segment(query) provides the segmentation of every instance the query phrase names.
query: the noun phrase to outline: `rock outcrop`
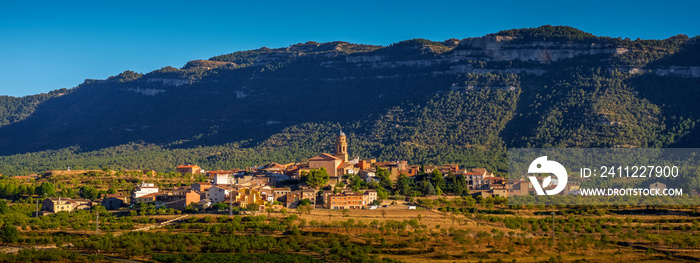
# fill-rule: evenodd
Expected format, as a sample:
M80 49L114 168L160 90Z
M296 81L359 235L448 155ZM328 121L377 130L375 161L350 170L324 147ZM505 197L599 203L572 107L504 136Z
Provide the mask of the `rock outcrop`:
M468 38L461 41L458 47L454 52L454 56L461 57L469 57L493 60L496 61L512 61L516 60L525 61L534 61L542 63L548 63L583 55L614 54L623 54L629 51L625 48L617 47L610 45L593 43L591 44L578 44L572 43L550 42L512 43L515 37L499 36L483 36L485 37Z

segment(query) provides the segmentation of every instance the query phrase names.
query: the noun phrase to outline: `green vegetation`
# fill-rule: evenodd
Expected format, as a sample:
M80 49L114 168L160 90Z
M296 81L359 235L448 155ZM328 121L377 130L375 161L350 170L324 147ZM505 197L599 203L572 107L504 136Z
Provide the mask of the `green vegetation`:
M367 183L357 175L345 175L334 191L376 189L380 204L392 203L391 207L350 212L312 209L309 200L303 200L293 215L286 208L257 211L257 206L232 208L239 215L228 217L228 204L215 204L211 210L199 211L190 205L185 211L142 205L112 213L97 205L91 209L33 217L39 199L48 196L96 199L107 193L128 193L137 182L146 181L168 188L205 180L202 176L185 177L173 172L176 165L194 163L208 170L241 168L273 162L303 162L320 152L332 152L334 138L341 126L348 137L350 155L383 161L406 160L412 164L458 163L461 167L483 167L502 177L507 171L505 151L509 147L700 147L700 105L694 101L700 96L700 80L684 67L698 66L698 39L681 35L662 40L635 40L595 36L570 27L546 26L537 28L506 30L493 35L512 37L506 49L518 49L517 45L556 41L566 45L547 47L585 49L595 44L616 51L551 61L499 61L486 56L460 57L463 48L454 40L439 42L416 38L384 47L339 42L298 44L286 48L245 51L189 62L182 68L167 67L145 74L127 71L106 80L88 80L76 88L20 98L0 97L0 198L0 230L0 239L4 245L23 248L16 254L0 254L1 262L59 261L74 262L108 261L110 257L162 262L202 261L307 262L393 262L398 255L410 260L493 261L520 259L556 262L594 259L604 261L698 261L696 250L700 245L697 207L679 205L670 208L614 206L580 207L508 206L505 198L471 197L464 176L421 171L414 178L401 174L393 181L388 170L376 170L377 181ZM54 173L36 182L7 178L70 167L79 174ZM301 179L312 187L328 182L327 171L313 169ZM159 223L181 216L188 218L163 227ZM691 186L700 186L700 178L686 178ZM95 234L95 213L100 217L99 234ZM153 231L132 231L148 226L161 227ZM43 245L56 245L54 249L34 250ZM553 229L556 244L551 244Z
M153 254L153 260L160 262L213 262L211 263L220 262L268 262L272 263L281 262L294 262L303 263L307 262L312 263L321 263L322 261L306 255L286 254Z
M302 182L303 182L310 186L315 187L321 187L326 185L329 179L329 176L326 170L323 167L319 169L312 169L308 172L302 172L301 176Z
M667 215L671 210L631 208L626 206L568 207L525 206L509 207L505 198L463 197L415 198L415 204L421 209L407 212L386 210L341 211L317 210L288 216L283 212L268 211L266 215L191 215L187 219L159 230L130 232L138 226L155 225L168 219L168 215L114 215L97 205L90 211L63 212L36 218L26 216L33 205L16 201L7 213L0 215L0 235L5 244L23 248L16 254L0 254L2 262L52 261L103 261L115 258L161 262L211 262L234 261L271 262L400 262L391 258L409 256L414 260L506 260L534 257L590 258L613 257L618 261L637 261L657 258L678 261L692 261L698 257L694 250L700 247L700 224L692 207L680 206L668 208L688 215ZM94 232L94 213L100 213L100 235ZM32 248L47 245L57 247L40 251ZM556 247L550 244L552 229L556 238ZM331 215L343 212L343 217Z
M407 40L385 47L361 45L342 42L322 43L309 42L284 48L246 51L190 62L182 68L167 67L145 74L126 71L105 81L88 81L69 91L57 91L50 94L68 94L42 102L34 117L17 122L30 114L7 102L7 113L0 113L11 124L0 127L0 173L8 176L38 173L53 169L101 169L107 166L116 171L131 169L151 169L168 174L179 164L195 163L209 170L239 168L271 162L302 162L321 152L332 152L333 136L341 127L347 133L350 155L381 160L405 160L413 164L459 163L461 167L483 167L501 176L507 171L505 150L510 147L700 147L697 124L700 109L693 100L697 96L698 78L675 74L660 76L653 73L630 74L630 68L670 70L672 66L697 66L697 45L697 39L679 35L665 40L634 40L599 37L569 27L544 26L538 28L506 30L494 35L515 37L513 44L547 41L581 44L587 47L592 43L622 48L628 52L583 56L544 63L473 58L457 62L447 59L459 53L455 40L439 42L422 39ZM454 192L431 183L436 191ZM423 191L427 185L412 186L411 190ZM24 117L8 120L18 114Z
M0 127L10 124L22 121L34 113L37 107L42 103L48 100L70 93L73 90L65 89L60 89L45 93L22 97L0 96Z
M492 35L515 37L521 38L520 42L548 41L559 42L588 42L600 39L592 34L567 26L556 26L546 25L536 28L514 29L501 31Z

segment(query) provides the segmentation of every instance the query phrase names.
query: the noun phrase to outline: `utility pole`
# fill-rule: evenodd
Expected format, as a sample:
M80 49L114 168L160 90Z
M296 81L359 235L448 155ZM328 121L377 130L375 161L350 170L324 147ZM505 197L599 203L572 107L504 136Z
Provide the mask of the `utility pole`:
M96 210L96 234L99 234L99 211Z
M229 188L229 198L230 202L229 207L229 216L232 217L232 174L229 174L228 178Z
M555 246L555 214L553 208L552 209L552 241L552 248L556 247Z

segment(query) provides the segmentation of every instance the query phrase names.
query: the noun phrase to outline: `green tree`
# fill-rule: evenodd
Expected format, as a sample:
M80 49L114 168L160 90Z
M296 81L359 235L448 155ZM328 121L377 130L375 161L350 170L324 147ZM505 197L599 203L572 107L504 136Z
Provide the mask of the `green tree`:
M329 179L329 176L326 170L323 167L319 169L312 169L308 172L307 173L303 173L301 177L302 181L308 185L314 187L320 187L326 185Z
M431 176L432 183L434 187L442 189L446 189L446 181L444 177L441 172L436 169L432 171Z
M424 183L424 187L423 194L426 195L434 195L436 194L436 190L432 183L427 181Z
M99 195L99 191L93 187L91 186L83 186L82 188L81 186L80 195L81 197L87 199L97 199Z
M54 196L55 194L55 187L53 183L49 182L43 182L41 186L36 188L35 190L36 194L37 194L42 197L45 195L50 196Z
M412 195L410 194L414 191L413 190L411 186L411 179L409 179L404 173L400 174L397 180L397 188L396 190L400 193L405 196Z
M19 237L19 232L16 227L6 223L1 230L0 237L4 243L8 244L15 243L18 241Z
M257 204L254 203L246 205L246 209L249 211L251 211L256 212L254 211L259 211L260 206Z
M3 192L3 195L7 197L12 197L15 195L16 187L14 184L10 183L11 184L6 185Z
M391 174L389 170L381 168L382 167L377 167L375 174L376 177L379 178L381 186L385 188L386 189L393 189L393 183L391 180Z
M0 214L7 214L9 212L9 208L6 201L4 200L0 200Z
M387 199L389 195L387 190L382 187L380 187L376 189L377 193L377 198L382 200Z

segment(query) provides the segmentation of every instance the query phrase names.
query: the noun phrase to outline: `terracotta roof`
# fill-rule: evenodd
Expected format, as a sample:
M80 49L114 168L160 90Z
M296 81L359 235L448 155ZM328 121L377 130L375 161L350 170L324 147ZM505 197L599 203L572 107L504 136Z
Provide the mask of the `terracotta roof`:
M329 196L360 196L364 195L362 193L358 193L347 191L342 193L336 194L332 194Z
M231 186L230 184L218 184L211 187L212 188L219 188L229 190L232 186L232 188L237 189L238 186L236 185Z
M502 180L505 178L501 177L484 177L483 180Z
M276 163L272 162L274 163L270 163L262 167L267 168L285 168L285 166L278 163Z
M137 198L137 199L142 198L156 197L154 196L161 194L159 193L150 193L152 194L148 194Z
M186 169L190 168L199 167L196 165L181 165L176 168L178 169Z
M323 153L309 159L309 161L314 161L335 160L340 160L340 158L334 156L327 153Z
M47 197L49 198L45 198L50 200L53 201L58 201L59 199L63 201L68 201L72 200L70 198L62 197L58 198L60 197Z
M117 194L104 194L106 195L102 198L105 199L110 198L112 197L120 199L126 198L125 196Z
M343 161L339 166L340 167L346 168L347 167L354 167L354 164L351 162L347 162Z
M203 185L213 185L211 183L203 182L198 182L194 184Z
M231 171L208 171L207 174L232 174L235 172Z

